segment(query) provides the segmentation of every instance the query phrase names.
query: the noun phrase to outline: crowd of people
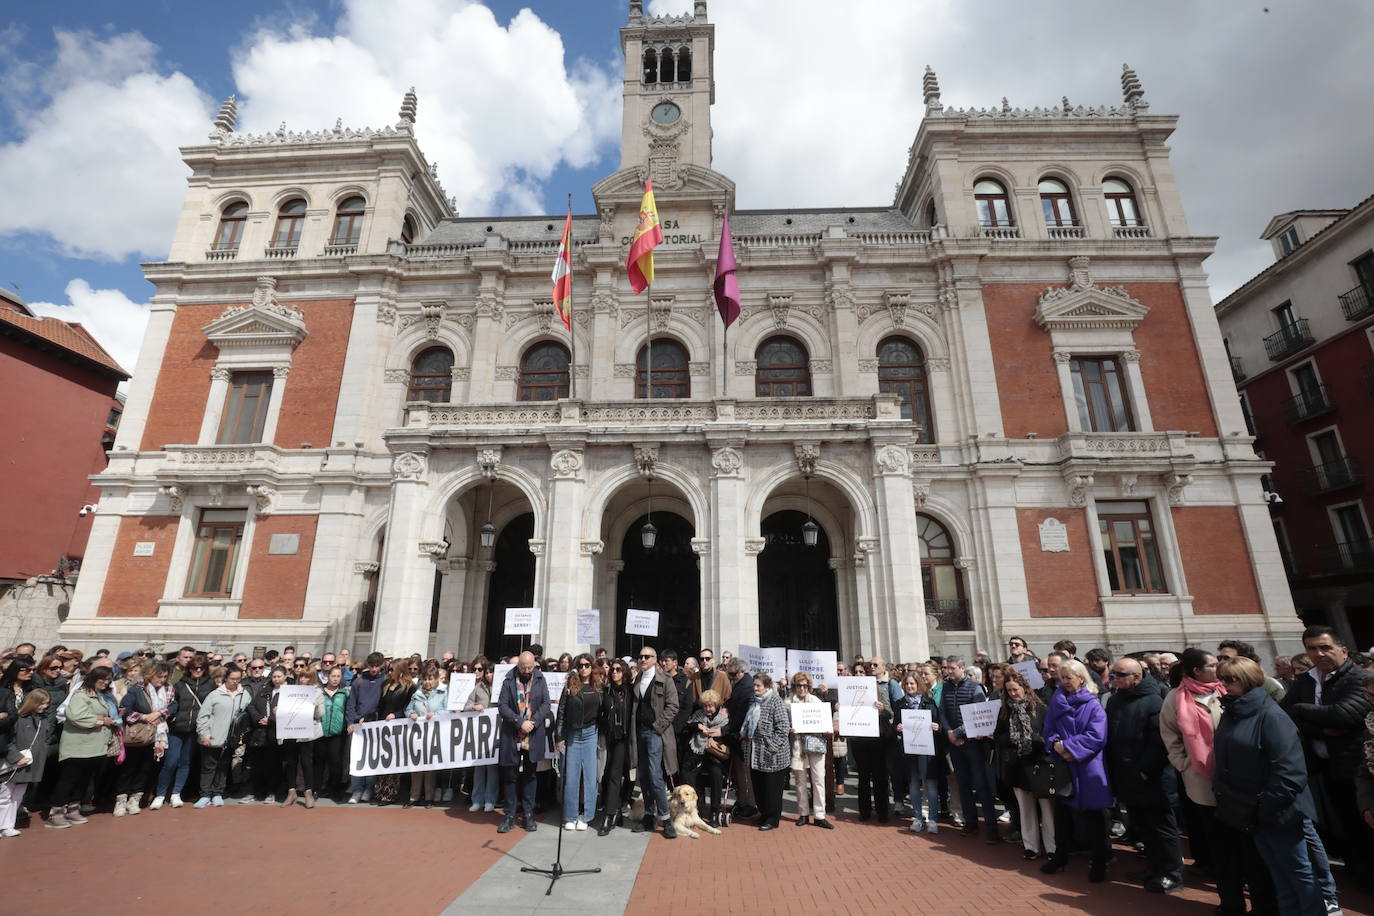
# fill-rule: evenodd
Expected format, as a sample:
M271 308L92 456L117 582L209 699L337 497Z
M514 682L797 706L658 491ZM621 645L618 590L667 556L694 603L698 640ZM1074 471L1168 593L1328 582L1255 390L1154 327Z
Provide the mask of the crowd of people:
M792 730L793 704L838 703L837 686L799 671L777 679L730 655L705 649L688 658L647 646L621 659L605 651L546 658L539 645L506 660L370 656L355 662L347 650L315 656L289 648L255 657L206 653L188 646L164 658L152 650L117 655L22 643L0 656L0 837L14 837L40 817L46 828L68 829L110 804L114 818L185 805L264 804L313 808L320 797L351 805L469 804L469 812L499 813L497 831L536 830L541 810L558 810L563 829L675 833L668 789L685 783L696 787L703 817L716 829L750 823L763 832L781 827L788 783L797 798L793 825L832 829L838 799L856 789L858 821L906 819L909 832L938 833L942 824L991 843L1013 842L1047 875L1065 870L1072 854L1086 853L1090 881L1105 881L1115 840L1140 852L1145 867L1125 877L1158 894L1183 885L1186 840L1191 873L1214 883L1222 912L1262 913L1327 914L1340 911L1330 860L1337 857L1361 892L1374 893L1374 673L1368 653L1352 654L1330 627L1312 626L1303 633L1304 654L1276 660L1270 677L1250 644L1229 639L1216 648L1113 656L1100 647L1084 654L1067 639L1039 658L1025 638L1010 637L1006 663L981 653L898 664L860 656L837 666L837 675L874 679L879 736L850 736ZM350 777L346 754L350 732L365 722L444 715L453 673L476 675L464 710L498 710L498 762L448 770ZM278 697L286 684L315 686L313 739L277 738ZM926 711L935 753L905 752L906 710ZM993 731L965 723L965 706L1000 700ZM566 675L561 695L552 696L546 671ZM497 662L513 666L496 682Z

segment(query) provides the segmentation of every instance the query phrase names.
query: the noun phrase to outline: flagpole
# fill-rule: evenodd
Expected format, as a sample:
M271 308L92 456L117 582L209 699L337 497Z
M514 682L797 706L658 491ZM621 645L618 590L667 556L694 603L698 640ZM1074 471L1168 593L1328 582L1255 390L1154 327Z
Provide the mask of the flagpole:
M646 289L646 400L652 400L652 353L651 342L652 300L651 283L647 283Z
M570 389L569 396L571 400L576 398L575 382L576 368L576 352L575 317L572 311L573 307L571 265L572 257L572 234L569 230L567 257L568 256L569 283L568 314L568 329L570 337L570 370L569 375ZM568 217L570 226L572 199L572 194L568 192Z
M723 399L728 397L728 324L724 324L723 329L722 389L720 397Z

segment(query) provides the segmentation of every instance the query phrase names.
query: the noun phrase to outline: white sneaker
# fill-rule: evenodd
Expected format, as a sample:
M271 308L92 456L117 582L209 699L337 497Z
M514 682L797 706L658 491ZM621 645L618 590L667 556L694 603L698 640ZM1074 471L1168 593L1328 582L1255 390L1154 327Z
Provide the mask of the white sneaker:
M494 803L487 803L483 808L484 813L490 813L494 811L495 807Z
M934 818L927 821L926 828L927 833L932 834L938 833L939 829L938 824Z
M576 822L575 829L579 831L586 831L588 827L587 823L583 820L579 818Z
M355 793L350 795L348 802L348 804L353 805L359 804L360 798L359 794Z
M1000 816L997 821L998 824L1010 824L1012 819L1009 810Z
M157 796L149 806L148 810L153 811L159 810L164 805L164 798L161 796Z
M202 796L194 803L193 808L200 809L210 805L210 797Z
M910 823L909 828L911 832L920 832L925 828L923 823L918 817Z
M182 807L184 803L179 794L172 794L170 797L169 802L173 809Z
M224 806L224 800L222 796L217 795L212 798L212 804L217 807L220 807Z
M21 831L11 828L5 828L4 830L0 830L0 836L7 838L19 837Z
M575 821L568 821L564 823L563 828L564 830L571 831L577 829L577 825Z
M479 812L482 808L482 804L474 802L468 809L471 812Z

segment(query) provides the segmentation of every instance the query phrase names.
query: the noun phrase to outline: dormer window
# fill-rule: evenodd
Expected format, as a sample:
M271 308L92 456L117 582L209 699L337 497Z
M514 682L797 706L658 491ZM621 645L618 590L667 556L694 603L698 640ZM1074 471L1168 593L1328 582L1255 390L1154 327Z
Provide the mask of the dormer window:
M1295 226L1291 226L1279 236L1279 243L1282 254L1282 256L1286 256L1299 247L1300 243L1298 232Z
M248 206L243 200L228 205L223 211L213 247L217 251L236 251L239 247L248 211Z

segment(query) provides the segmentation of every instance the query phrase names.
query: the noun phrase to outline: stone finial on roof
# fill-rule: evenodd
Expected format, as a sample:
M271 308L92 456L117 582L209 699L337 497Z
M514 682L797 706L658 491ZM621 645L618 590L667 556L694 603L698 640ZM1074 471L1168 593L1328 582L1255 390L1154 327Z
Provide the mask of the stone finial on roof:
M417 96L413 85L405 95L399 112L400 120L398 127L402 125L414 125L416 120L417 104Z
M235 95L231 94L221 105L213 125L212 138L229 134L234 132L236 128L236 120L237 108Z
M642 0L630 0L629 7L629 12L628 19L631 24L635 24L641 21L643 16Z
M694 21L703 22L707 21L707 0L695 0L694 5Z
M926 107L928 113L942 111L943 107L941 103L941 92L937 77L931 66L927 65L923 77L923 96Z
M1143 87L1135 71L1127 64L1123 64L1123 69L1121 77L1121 82L1124 102L1129 107L1141 110L1148 108L1148 104L1144 99L1144 92Z

